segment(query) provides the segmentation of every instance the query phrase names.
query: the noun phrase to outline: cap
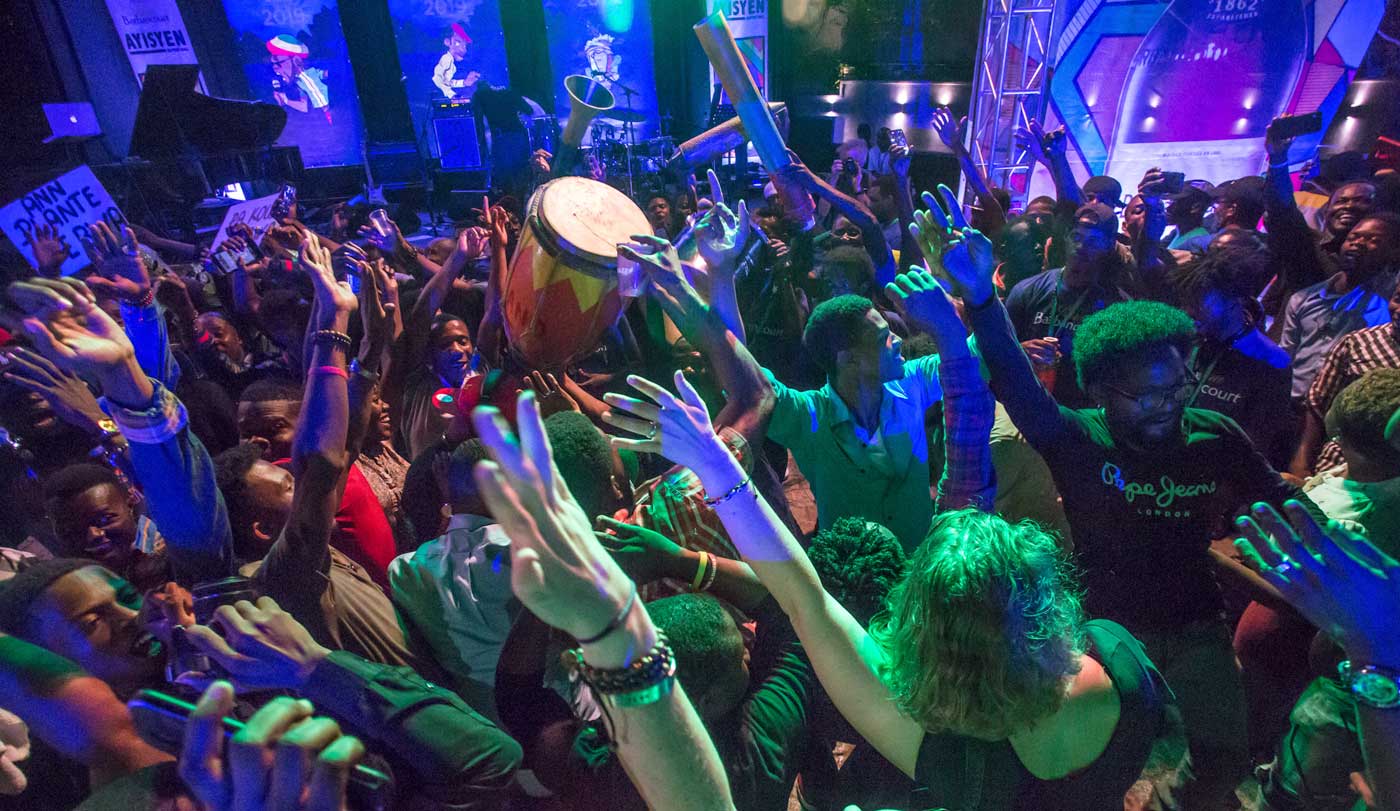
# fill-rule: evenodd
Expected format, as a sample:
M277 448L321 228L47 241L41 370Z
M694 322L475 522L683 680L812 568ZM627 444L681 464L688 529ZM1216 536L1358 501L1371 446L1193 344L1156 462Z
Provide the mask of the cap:
M1120 182L1114 178L1104 175L1090 177L1082 186L1082 190L1085 195L1094 195L1099 201L1111 202L1114 208L1122 207L1122 187Z
M1184 200L1201 199L1207 201L1215 200L1218 196L1218 188L1208 181L1201 179L1187 180L1181 191L1167 196L1169 200L1179 201Z
M291 35L281 34L267 41L266 46L270 54L283 56L304 57L309 56L309 48Z
M465 26L460 22L454 22L451 26L451 30L453 35L463 40L466 44L470 45L472 41L471 37L466 33Z
M1074 221L1076 225L1083 223L1115 234L1118 228L1118 219L1115 212L1108 206L1102 203L1095 202L1081 205L1075 212Z
M1255 176L1248 176L1225 182L1217 188L1217 199L1223 201L1251 201L1262 207L1267 204L1267 186L1263 178Z

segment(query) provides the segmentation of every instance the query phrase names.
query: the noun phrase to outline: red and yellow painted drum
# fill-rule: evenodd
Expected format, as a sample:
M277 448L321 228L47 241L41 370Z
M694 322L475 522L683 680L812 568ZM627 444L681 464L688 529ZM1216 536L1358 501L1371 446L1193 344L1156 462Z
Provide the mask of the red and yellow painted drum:
M505 275L502 292L505 328L513 352L524 362L536 368L557 368L594 347L604 331L615 323L625 304L617 285L617 244L631 241L632 235L652 233L643 211L628 196L608 185L580 177L562 177L542 185L531 196L518 246Z

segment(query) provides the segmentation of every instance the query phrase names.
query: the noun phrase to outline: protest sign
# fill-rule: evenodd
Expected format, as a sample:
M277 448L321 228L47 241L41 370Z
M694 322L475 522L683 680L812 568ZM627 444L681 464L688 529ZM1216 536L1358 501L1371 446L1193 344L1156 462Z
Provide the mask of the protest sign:
M70 253L61 268L62 275L72 275L89 263L82 246L83 238L90 238L90 226L99 220L115 227L125 222L125 216L88 166L83 165L41 185L27 194L0 209L0 227L33 266L38 267L34 254L33 235L37 228L47 225L57 227L59 240Z

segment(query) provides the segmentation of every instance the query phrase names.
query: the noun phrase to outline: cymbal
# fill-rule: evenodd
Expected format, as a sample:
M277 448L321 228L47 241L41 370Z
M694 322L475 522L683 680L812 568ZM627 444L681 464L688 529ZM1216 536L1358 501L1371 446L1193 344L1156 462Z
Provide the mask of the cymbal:
M597 118L602 119L607 119L619 122L644 123L648 117L646 113L639 111L622 108L613 108L598 114Z

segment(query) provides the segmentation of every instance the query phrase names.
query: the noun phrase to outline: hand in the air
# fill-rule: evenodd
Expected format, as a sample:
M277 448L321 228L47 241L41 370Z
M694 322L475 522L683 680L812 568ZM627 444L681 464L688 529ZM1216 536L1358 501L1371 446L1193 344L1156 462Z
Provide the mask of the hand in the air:
M31 237L32 247L39 274L50 277L58 275L60 269L72 252L63 242L56 226L42 225L36 227Z
M344 313L354 312L358 300L347 282L337 281L334 275L330 253L314 235L308 234L301 245L299 266L312 282L318 306L325 308L327 312L333 311Z
M59 419L91 436L101 436L100 421L106 417L92 391L84 381L70 372L63 370L46 358L24 347L17 347L7 354L0 354L0 365L4 379L21 388L39 394L49 405Z
M91 226L91 237L83 245L99 275L88 278L89 286L96 292L129 302L140 301L149 292L151 285L149 274L140 253L134 232L130 227L123 227L120 236L104 222L98 221Z
M7 290L10 300L27 315L22 326L40 353L60 368L79 375L96 374L134 358L134 348L122 327L97 305L92 292L80 281L69 278L53 280L37 278L11 284Z
M964 148L964 142L968 120L966 116L956 119L948 107L940 107L935 111L932 121L932 125L943 144L955 152Z
M597 527L604 532L598 533L598 539L628 575L639 585L647 584L666 576L670 561L683 555L682 547L660 533L600 515L597 519Z
M942 276L949 281L952 293L971 306L979 306L994 294L993 275L995 268L995 256L990 241L978 231L970 227L952 191L944 185L939 184L942 203L927 191L921 197L927 208L915 212L911 233L932 270L935 260L942 270Z
M606 393L603 399L612 408L602 416L608 424L641 437L637 439L611 438L614 447L640 452L661 454L672 461L700 472L721 462L727 463L733 458L712 426L707 407L681 371L676 371L674 378L679 397L653 382L637 375L629 375L626 382L648 399L638 399L615 393Z

